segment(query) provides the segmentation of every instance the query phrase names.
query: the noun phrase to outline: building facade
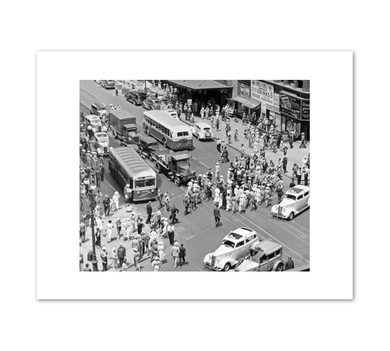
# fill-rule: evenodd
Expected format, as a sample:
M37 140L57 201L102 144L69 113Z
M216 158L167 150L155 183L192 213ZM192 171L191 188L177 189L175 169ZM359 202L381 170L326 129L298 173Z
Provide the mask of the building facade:
M257 116L266 117L275 121L276 129L280 131L288 131L295 130L296 137L300 137L301 133L305 133L306 140L310 140L310 80L237 80L232 82L233 90L232 101L236 102L235 108L238 116L242 116L243 112L250 116L254 111Z

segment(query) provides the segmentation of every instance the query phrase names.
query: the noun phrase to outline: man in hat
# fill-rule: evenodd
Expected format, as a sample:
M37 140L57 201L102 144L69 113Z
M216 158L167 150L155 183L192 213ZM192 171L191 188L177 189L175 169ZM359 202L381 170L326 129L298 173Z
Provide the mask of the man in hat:
M176 217L177 213L179 213L179 209L176 208L174 204L173 204L170 211L171 211L170 220L171 218L171 223L174 224L176 220L177 223L178 221L178 219Z
M293 268L294 268L294 263L291 256L290 258L289 256L288 260L285 265L285 270L289 270Z
M187 263L186 258L186 249L182 243L179 248L179 262L181 267L183 265L181 264L185 264Z
M113 198L112 198L115 204L115 210L119 210L119 200L120 196L118 192L116 191L113 196Z
M215 203L215 207L213 211L214 213L215 224L216 228L218 226L220 222L220 218L221 216L220 214L219 203Z
M145 224L149 224L150 222L153 210L152 209L151 201L149 201L146 207L147 217Z
M101 181L105 181L104 180L105 169L103 163L101 163L99 167L100 167L100 169Z
M124 260L126 256L126 250L124 246L120 242L118 249L118 259L119 261L118 266L121 267L122 267Z
M173 245L174 243L174 229L175 229L173 224L168 224L167 229L167 234L169 239L170 245Z
M105 195L105 197L103 201L104 211L105 216L109 216L110 210L110 200L108 196L109 195Z

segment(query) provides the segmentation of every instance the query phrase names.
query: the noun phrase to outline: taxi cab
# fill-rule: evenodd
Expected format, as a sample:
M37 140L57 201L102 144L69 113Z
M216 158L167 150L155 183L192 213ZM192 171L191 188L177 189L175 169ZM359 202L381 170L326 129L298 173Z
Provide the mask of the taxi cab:
M286 192L283 201L278 205L274 205L271 210L272 215L280 218L292 220L295 216L306 209L310 207L310 188L307 186L301 185L297 185Z
M237 266L235 270L236 272L251 271L280 271L284 270L285 264L282 258L283 250L283 246L277 243L268 240L264 240L252 246L249 253L241 263Z
M198 122L194 124L195 125L191 128L192 130L192 134L197 138L200 140L214 140L214 134L213 136L211 125L205 122Z
M101 118L106 115L107 115L107 109L106 105L102 102L98 101L93 101L91 104L91 114L95 115Z
M102 125L101 122L100 118L95 115L88 115L84 117L84 119L88 127L89 125L92 127L92 131L95 133L97 132Z
M96 132L94 135L94 144L96 149L98 150L97 153L102 156L107 156L109 153L109 138L107 133L103 132Z
M254 230L245 227L241 227L227 234L222 241L222 245L212 253L207 254L204 259L204 268L207 269L217 271L228 271L239 264L250 251L252 246L260 242L258 235Z

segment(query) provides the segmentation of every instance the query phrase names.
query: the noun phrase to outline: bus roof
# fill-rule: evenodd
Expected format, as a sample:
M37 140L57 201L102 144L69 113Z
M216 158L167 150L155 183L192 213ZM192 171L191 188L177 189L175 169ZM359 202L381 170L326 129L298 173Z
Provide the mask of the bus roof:
M145 176L152 176L156 177L156 173L150 168L137 152L133 148L123 147L116 148L110 148L111 153L120 164L123 168L125 170L132 176L140 177Z
M174 118L162 110L151 110L153 111L148 111L144 112L144 115L158 122L162 125L167 128L174 127L186 127L186 129L190 129L190 127L186 124L177 119Z

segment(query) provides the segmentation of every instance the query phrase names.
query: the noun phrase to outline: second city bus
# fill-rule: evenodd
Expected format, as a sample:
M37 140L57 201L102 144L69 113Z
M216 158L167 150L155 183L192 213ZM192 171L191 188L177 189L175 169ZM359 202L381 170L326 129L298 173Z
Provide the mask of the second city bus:
M167 113L161 110L154 110L150 111L143 112L143 127L146 133L151 136L162 142L164 146L174 150L192 149L193 145L193 140L191 128L186 124L177 119L173 118Z
M133 148L127 147L112 148L111 146L109 157L109 169L113 177L122 187L123 190L127 183L132 190L132 202L151 200L155 200L157 196L157 188L156 173L151 169L137 152Z

